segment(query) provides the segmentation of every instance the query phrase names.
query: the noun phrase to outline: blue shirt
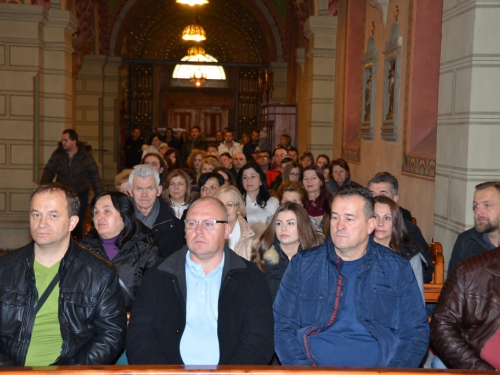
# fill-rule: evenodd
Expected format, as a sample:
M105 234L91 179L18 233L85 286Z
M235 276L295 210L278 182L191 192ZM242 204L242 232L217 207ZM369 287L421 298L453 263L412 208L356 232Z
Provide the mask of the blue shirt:
M355 293L355 283L359 268L363 265L364 257L353 261L344 261L341 271L343 278L342 282L346 283L345 296L342 296L344 302L340 309L340 314L336 322L325 331L311 337L311 347L314 354L314 359L316 364L322 366L340 366L373 367L377 365L379 354L379 346L377 342L358 319L354 301Z
M217 330L218 322L218 304L225 254L219 266L206 275L205 274L202 266L192 261L190 257L191 252L187 250L185 267L186 277L187 294L186 301L186 325L180 343L180 351L183 362L187 365L218 365L220 356L219 343Z

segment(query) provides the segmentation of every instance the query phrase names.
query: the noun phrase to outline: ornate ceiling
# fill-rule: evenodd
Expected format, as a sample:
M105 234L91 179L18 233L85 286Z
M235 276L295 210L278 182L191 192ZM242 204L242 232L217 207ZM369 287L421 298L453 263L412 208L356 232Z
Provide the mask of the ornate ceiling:
M68 0L68 4L75 9L79 22L79 29L73 43L80 62L86 53L121 56L126 58L141 59L177 60L186 55L187 50L191 45L180 38L183 27L194 21L196 12L209 38L202 44L207 53L217 58L220 62L247 63L259 63L277 61L287 61L290 54L290 37L296 29L302 30L304 22L311 15L315 15L326 10L332 15L336 15L338 0L210 0L209 5L193 7L179 5L173 0ZM95 45L95 50L91 50L90 45Z
M272 61L276 54L276 50L269 25L258 21L259 14L253 9L248 8L248 1L242 0L211 0L209 5L198 7L192 7L180 5L173 0L149 0L138 2L129 10L121 31L122 38L121 53L122 57L142 59L178 60L187 54L187 49L196 43L183 41L180 37L185 26L194 22L196 16L200 24L205 30L207 34L207 40L200 43L207 53L224 62L257 63Z

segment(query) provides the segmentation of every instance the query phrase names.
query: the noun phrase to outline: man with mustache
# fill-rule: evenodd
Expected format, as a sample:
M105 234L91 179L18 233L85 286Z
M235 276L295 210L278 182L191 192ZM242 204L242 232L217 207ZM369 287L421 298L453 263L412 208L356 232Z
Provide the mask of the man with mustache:
M459 235L456 240L448 266L447 275L450 275L460 261L470 257L476 255L492 250L500 246L499 239L500 207L500 181L489 181L477 185L474 195L473 204L474 218L475 226Z
M331 235L325 244L312 249L300 251L292 258L283 278L274 305L276 352L283 365L304 365L358 367L418 367L428 348L429 332L427 317L417 283L409 262L393 251L373 241L371 234L374 228L374 201L370 191L360 186L348 185L339 189L332 203L330 231Z

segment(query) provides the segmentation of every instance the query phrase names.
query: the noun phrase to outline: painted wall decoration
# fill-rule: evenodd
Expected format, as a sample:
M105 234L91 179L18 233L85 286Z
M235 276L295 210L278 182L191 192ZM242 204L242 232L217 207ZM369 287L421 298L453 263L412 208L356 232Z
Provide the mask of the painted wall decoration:
M389 40L385 45L384 56L385 54L384 73L384 100L383 115L382 138L387 141L396 141L398 137L399 115L399 96L401 81L401 54L402 38L399 34L399 29L397 19L399 11L396 6L395 17L395 21L390 29Z
M375 120L375 94L377 85L376 84L377 60L377 50L375 46L374 31L374 23L372 23L372 36L368 39L366 51L363 58L363 87L361 95L362 99L361 126L361 137L365 140L373 140L374 136Z

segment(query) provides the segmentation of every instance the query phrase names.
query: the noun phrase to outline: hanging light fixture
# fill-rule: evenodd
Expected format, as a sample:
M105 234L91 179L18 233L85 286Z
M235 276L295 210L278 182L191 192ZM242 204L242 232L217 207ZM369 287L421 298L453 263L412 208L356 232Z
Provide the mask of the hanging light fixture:
M207 0L176 0L177 3L182 4L188 5L191 6L208 4L210 2Z
M199 69L197 71L193 72L193 73L190 79L190 82L193 82L197 88L200 88L202 84L206 82L207 79L204 73Z
M188 48L188 56L197 57L197 56L201 56L202 57L206 55L204 48L196 46L195 46Z
M204 29L198 24L191 24L184 28L182 35L182 39L188 41L194 41L198 42L206 40L206 34Z

